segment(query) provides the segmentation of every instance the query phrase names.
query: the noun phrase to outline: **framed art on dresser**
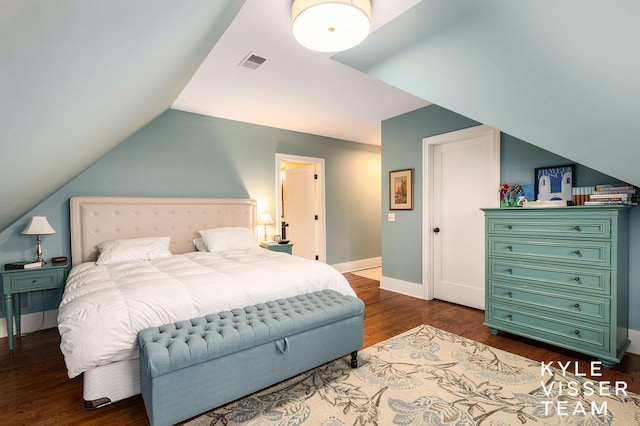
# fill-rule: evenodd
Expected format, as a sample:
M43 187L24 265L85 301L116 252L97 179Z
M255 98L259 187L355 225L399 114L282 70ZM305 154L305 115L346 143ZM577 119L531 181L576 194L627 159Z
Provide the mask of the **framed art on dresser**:
M572 200L572 190L575 178L575 164L536 168L534 178L534 192L536 200L542 201L563 200Z

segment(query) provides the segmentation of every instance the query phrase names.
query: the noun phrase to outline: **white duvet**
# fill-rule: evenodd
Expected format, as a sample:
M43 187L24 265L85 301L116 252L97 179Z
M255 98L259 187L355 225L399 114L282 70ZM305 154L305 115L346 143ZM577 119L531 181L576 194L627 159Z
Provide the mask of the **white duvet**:
M61 348L70 378L98 366L139 356L136 342L137 332L142 329L296 295L326 289L333 289L347 295L355 295L346 279L335 269L325 264L260 248L245 250L232 250L218 253L196 252L149 261L132 261L103 265L84 263L73 268L69 275L58 314L58 326L61 337Z

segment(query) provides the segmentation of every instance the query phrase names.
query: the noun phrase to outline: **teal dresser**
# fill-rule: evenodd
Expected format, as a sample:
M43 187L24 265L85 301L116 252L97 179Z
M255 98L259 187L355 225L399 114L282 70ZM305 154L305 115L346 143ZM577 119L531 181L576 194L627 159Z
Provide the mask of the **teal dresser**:
M618 206L594 207L520 208L485 209L486 255L486 293L485 324L493 334L503 331L552 344L599 358L605 366L612 367L620 361L629 344L628 333L628 207Z

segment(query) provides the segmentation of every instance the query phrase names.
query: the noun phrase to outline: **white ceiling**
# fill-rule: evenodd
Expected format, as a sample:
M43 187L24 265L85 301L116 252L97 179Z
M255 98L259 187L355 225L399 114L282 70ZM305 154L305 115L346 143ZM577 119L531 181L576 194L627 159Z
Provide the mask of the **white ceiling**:
M331 59L331 54L311 51L297 44L291 33L291 0L248 0L187 85L172 105L174 109L273 127L376 145L381 144L381 121L429 105L426 101L382 82ZM417 4L420 0L373 1L372 22L373 31ZM266 62L256 70L240 67L239 63L250 53L266 58Z

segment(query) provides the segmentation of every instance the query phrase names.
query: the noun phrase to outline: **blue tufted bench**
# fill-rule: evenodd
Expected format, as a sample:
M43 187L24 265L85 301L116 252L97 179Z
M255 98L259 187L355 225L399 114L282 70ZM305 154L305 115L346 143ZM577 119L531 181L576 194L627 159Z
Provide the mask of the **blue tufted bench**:
M357 350L363 346L363 323L364 303L358 298L343 295L333 290L325 290L209 315L204 317L146 329L139 332L141 391L149 419L153 426L171 425L296 375L300 373L351 353L351 367L357 367Z

